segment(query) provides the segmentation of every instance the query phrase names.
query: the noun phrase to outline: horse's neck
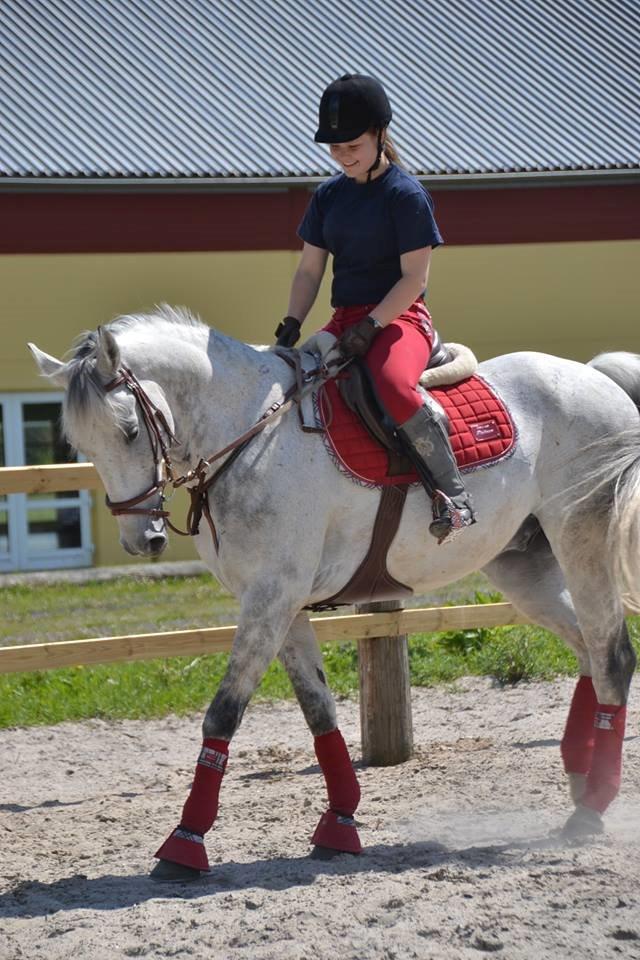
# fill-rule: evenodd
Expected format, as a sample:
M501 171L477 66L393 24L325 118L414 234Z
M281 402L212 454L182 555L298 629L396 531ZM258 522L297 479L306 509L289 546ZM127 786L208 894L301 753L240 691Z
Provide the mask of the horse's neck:
M151 368L148 375L161 385L174 418L177 433L182 443L185 463L193 467L200 456L207 456L223 447L252 426L273 401L282 397L283 387L292 377L287 365L270 351L261 351L217 332L196 331L180 340L174 335L159 357L157 377Z
M215 420L214 433L219 437L221 429L228 441L252 426L273 401L280 398L286 386L291 381L291 373L285 362L268 350L260 350L216 332L210 339L208 353L211 369L207 404L208 420ZM216 403L216 411L213 415L210 402Z

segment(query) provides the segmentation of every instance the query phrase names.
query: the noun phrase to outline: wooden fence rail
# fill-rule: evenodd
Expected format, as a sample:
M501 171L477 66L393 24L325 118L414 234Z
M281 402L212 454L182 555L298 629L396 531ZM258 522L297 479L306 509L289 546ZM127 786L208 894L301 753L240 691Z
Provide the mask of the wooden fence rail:
M235 634L235 625L169 632L0 647L0 673L44 670L77 665L91 665L119 661L131 661L174 656L197 656L229 651ZM393 637L416 633L512 625L529 622L507 602L481 605L407 609L383 613L311 618L319 643L340 643L385 637Z
M92 463L72 463L22 467L0 467L0 495L19 493L34 494L49 492L61 492L69 490L92 489L99 489L102 485L96 470Z

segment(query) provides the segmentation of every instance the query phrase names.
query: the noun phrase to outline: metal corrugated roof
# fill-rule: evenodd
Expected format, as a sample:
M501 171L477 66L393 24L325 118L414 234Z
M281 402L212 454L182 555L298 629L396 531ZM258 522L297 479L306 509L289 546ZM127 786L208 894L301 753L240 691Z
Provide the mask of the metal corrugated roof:
M0 7L0 53L2 72L0 115L0 180L42 178L219 178L309 178L334 172L326 150L313 143L317 102L324 85L344 71L372 73L384 81L394 108L393 135L407 168L419 175L479 175L573 171L622 171L640 168L640 3L636 0L355 0L307 0L303 5L277 0L2 0Z

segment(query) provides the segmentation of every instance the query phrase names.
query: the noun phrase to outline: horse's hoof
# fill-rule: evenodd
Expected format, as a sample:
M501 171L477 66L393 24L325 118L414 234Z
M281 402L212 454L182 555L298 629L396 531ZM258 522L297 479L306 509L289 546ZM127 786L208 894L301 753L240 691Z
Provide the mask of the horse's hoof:
M354 818L350 816L340 814L332 810L328 810L323 814L311 840L315 848L325 849L337 853L344 852L359 854L362 849Z
M581 805L578 805L567 821L560 835L563 840L577 840L602 834L604 831L604 824L601 815L597 811Z
M323 861L330 861L344 854L346 852L318 845L315 845L312 850L310 857L312 860ZM352 856L356 854L351 853Z
M153 881L166 883L175 882L192 882L201 878L202 872L196 869L169 861L160 859L150 873L150 877Z

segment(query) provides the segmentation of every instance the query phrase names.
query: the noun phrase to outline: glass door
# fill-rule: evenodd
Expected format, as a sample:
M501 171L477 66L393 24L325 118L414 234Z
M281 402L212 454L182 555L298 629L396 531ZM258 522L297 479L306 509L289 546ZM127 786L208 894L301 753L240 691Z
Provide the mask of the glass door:
M90 496L88 491L69 491L31 495L17 494L6 497L8 564L5 558L4 569L24 570L90 565L93 552L90 535ZM61 398L48 394L6 395L0 399L7 427L6 462L16 465L37 465L72 462L77 458L63 437L60 424ZM2 516L0 512L0 563L2 563Z

